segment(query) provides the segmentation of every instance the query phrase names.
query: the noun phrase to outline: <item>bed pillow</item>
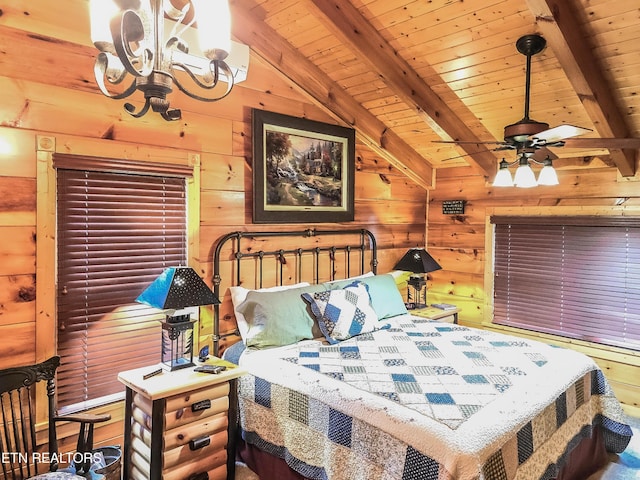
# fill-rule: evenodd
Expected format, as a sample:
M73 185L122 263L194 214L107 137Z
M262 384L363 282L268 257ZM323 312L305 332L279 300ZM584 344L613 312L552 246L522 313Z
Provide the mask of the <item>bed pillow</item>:
M366 284L371 298L371 304L376 314L380 320L407 313L406 306L395 281L394 277L390 274L384 274L380 275L375 275L360 279L359 281ZM341 288L353 282L345 281L338 281L330 283L329 288Z
M247 329L245 342L246 346L260 349L288 345L304 339L314 339L314 318L308 305L302 298L302 294L313 294L327 288L322 285L309 285L306 286L278 291L249 291L244 301L236 308L244 317L247 324Z
M339 283L343 286L350 284L357 280L360 280L375 276L375 274L371 271L365 272L367 273L346 278L347 279L340 279L329 281L324 283L328 285L334 285Z
M341 288L318 292L312 294L306 293L301 296L308 302L321 330L328 342L333 344L359 334L370 332L376 329L378 322L378 318L371 304L367 285L360 281L356 281L351 284Z
M265 288L254 290L248 289L241 286L233 286L229 288L229 291L234 309L234 313L236 320L239 332L244 343L246 344L246 338L248 330L247 321L242 313L238 312L237 307L246 300L247 295L250 291L265 292L274 292L303 287L311 285L307 282L301 282L293 285L284 285Z

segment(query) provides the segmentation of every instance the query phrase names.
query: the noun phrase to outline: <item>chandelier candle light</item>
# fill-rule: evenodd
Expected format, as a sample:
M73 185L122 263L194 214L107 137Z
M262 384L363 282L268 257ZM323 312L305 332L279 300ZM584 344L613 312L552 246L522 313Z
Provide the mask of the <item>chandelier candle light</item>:
M226 97L234 86L234 74L225 60L231 50L230 27L230 12L227 0L190 0L180 9L176 8L171 0L90 0L91 34L93 43L100 52L96 59L94 71L97 84L104 95L114 99L124 99L138 90L144 92L145 104L138 112L131 103L125 103L125 110L134 117L141 117L151 110L158 113L166 120L180 120L181 109L171 108L167 95L172 92L174 83L184 94L199 101L214 102ZM200 49L205 57L202 65L195 66L188 63L189 46L184 36L193 24L197 26ZM134 77L128 87L112 93L107 87L107 83L114 87L120 84L130 75ZM199 91L194 93L182 84L188 78ZM226 88L215 89L221 80L226 81ZM165 26L172 26L170 32L165 36Z

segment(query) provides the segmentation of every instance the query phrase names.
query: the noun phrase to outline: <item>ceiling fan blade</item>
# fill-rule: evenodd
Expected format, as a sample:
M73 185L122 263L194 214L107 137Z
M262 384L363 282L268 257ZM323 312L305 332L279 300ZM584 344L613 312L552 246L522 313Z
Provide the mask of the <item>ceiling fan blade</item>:
M471 155L469 154L462 154L452 157L446 158L441 160L442 163L449 161L455 160L469 156Z
M592 148L615 149L640 149L640 138L574 138L572 139L568 139L565 143L565 147L570 148Z
M551 143L563 140L569 138L579 136L592 131L593 130L567 124L560 125L530 136L530 140L534 140L540 143Z
M456 140L450 141L441 140L439 141L432 141L431 143L455 144L473 144L478 145L495 144L500 145L504 143L505 142L493 141L486 142L478 141L454 141Z
M505 144L501 144L496 148L492 150L494 151L515 150L519 149L518 148L518 147L519 146L506 143Z
M470 156L472 154L466 153L464 154L459 155L452 157L446 158L441 160L442 163L453 160L455 160L466 157ZM499 149L491 149L482 151L481 153L488 152L495 152L503 149L497 148ZM557 158L556 156L551 153L551 158ZM498 166L498 159L496 159L496 166ZM504 161L504 156L503 159Z

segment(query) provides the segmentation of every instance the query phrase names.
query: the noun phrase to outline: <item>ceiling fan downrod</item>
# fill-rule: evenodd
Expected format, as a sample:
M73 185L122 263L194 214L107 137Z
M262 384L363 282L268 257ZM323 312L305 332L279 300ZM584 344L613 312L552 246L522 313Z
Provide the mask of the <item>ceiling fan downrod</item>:
M525 93L524 116L519 122L509 125L504 128L504 138L506 142L513 144L520 144L526 141L529 136L534 135L548 129L549 125L547 123L534 121L529 118L529 111L531 82L530 73L532 56L541 52L546 47L546 40L541 36L537 34L531 34L520 37L515 44L518 52L526 56L525 85Z

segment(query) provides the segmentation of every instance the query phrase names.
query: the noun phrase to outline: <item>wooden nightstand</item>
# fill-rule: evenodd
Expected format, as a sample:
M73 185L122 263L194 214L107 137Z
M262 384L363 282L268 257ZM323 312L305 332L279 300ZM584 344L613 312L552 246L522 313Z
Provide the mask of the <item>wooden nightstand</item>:
M445 310L434 307L427 307L411 310L407 310L410 314L433 320L437 320L441 322L453 323L456 324L458 323L458 313L462 310L458 308L451 310Z
M206 364L226 364L228 369L218 374L196 373L193 367L170 372L166 371L144 380L142 376L157 369L159 365L121 372L117 379L126 386L123 480L177 480L207 478L211 480L233 479L235 468L235 441L237 425L236 392L236 379L247 372L238 367L218 359L209 360Z

